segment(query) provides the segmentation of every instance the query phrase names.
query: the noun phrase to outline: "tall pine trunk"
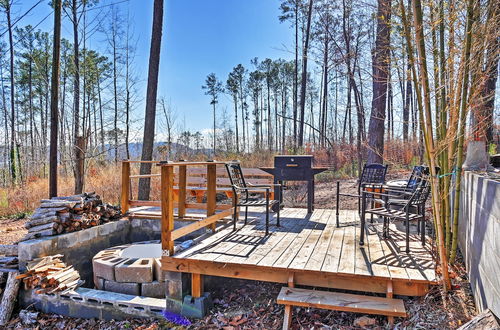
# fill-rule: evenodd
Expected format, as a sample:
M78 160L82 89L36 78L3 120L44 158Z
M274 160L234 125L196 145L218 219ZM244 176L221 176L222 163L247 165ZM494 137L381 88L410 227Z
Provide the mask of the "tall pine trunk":
M388 78L390 59L390 27L391 5L391 0L378 0L377 21L377 32L372 62L373 82L372 110L369 123L368 150L368 163L383 163L384 140L386 109Z
M49 168L49 197L55 197L58 193L57 180L58 154L58 108L59 86L60 64L61 25L61 20L62 0L55 0L53 4L54 6L54 32L53 45L52 68L51 91L51 122L50 145Z
M154 142L156 111L156 103L161 44L162 35L163 13L163 0L154 0L154 5L152 30L148 75L144 132L143 138L142 155L141 159L144 161L152 161ZM139 182L139 193L138 191L139 200L148 200L150 193L150 178L141 178ZM142 175L151 173L151 163L142 163L140 169Z

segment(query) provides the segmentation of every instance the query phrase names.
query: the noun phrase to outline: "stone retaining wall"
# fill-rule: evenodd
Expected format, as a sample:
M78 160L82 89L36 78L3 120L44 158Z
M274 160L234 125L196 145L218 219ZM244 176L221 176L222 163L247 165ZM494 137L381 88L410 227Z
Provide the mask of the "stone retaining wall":
M84 287L93 287L92 258L100 251L111 247L143 240L152 240L159 239L160 235L160 224L158 220L138 219L130 220L120 220L89 228L84 230L53 236L20 242L18 248L20 267L23 272L27 260L49 255L64 254L64 261L74 266L80 273L81 278L85 280Z

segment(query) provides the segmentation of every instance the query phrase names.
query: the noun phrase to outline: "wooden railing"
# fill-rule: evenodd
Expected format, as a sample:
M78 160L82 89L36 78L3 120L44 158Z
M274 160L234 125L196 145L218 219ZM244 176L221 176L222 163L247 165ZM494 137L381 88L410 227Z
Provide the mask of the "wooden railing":
M125 213L129 211L130 207L139 206L159 206L161 210L161 233L162 249L172 256L174 252L174 240L178 239L204 227L209 227L214 231L217 221L232 214L235 209L230 205L216 204L217 174L217 167L225 164L222 162L185 162L129 161L122 161L122 180L121 203L122 212ZM186 203L187 191L187 168L191 166L206 166L206 203ZM161 196L159 201L150 200L146 201L135 200L131 199L131 179L136 178L160 178L160 182ZM184 218L186 214L186 209L190 208L195 209L206 209L206 217L175 230L174 227L174 208L177 207L177 218ZM135 175L131 175L130 163L153 163L160 167L160 174ZM174 168L178 167L178 185L174 187ZM177 192L177 202L175 202L174 193L174 188ZM223 210L217 214L216 210Z

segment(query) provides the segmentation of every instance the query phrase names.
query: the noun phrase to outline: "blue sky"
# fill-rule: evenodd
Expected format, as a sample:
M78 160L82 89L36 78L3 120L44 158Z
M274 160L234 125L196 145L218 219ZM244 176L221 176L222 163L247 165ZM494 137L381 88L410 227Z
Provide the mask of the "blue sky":
M184 122L189 130L203 130L211 127L211 109L208 96L205 96L201 88L207 75L212 72L225 82L228 72L240 62L246 67L250 67L250 59L254 57L265 58L281 58L291 59L293 55L288 49L292 49L293 41L293 32L287 23L281 24L278 19L280 1L276 0L165 0L163 32L160 66L160 73L158 94L169 100L176 112L178 123ZM153 5L153 0L102 0L95 6L102 6L118 2L125 15L128 6L133 23L133 33L138 40L135 64L139 75L141 99L145 97ZM47 3L42 3L18 23L22 26L28 24L35 25L51 11ZM18 0L13 9L13 18L17 17L35 4L38 0ZM91 47L104 51L103 36L96 34L91 43ZM63 36L71 40L71 24L68 18L63 18ZM38 27L45 31L52 31L53 18L51 16ZM226 106L231 114L231 104L228 97L222 96L219 110ZM144 106L142 102L136 106L136 119L143 118Z

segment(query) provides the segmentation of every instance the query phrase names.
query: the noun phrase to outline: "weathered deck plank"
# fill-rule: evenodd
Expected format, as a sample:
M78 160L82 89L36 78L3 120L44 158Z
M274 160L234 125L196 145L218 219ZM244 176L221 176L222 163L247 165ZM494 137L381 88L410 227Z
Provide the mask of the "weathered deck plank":
M281 213L281 227L275 227L276 215L272 214L270 236L264 234L265 213L253 213L245 227L240 220L237 231L233 231L231 225L201 241L196 245L164 260L166 268L203 274L275 281L285 284L289 274L294 273L298 284L315 285L316 281L326 287L330 287L383 293L386 289L386 281L393 281L395 294L421 295L428 291L428 285L436 282L434 264L430 250L431 246L422 247L416 234L411 235L411 254L404 253L404 232L400 223L396 225L391 224L391 239L382 239L382 223L376 219L373 224L367 222L367 235L364 246L359 245L360 222L357 211L340 211L340 227L336 229L335 210L317 210L308 215L306 209L296 209L286 208ZM411 282L415 284L408 287L407 282Z

